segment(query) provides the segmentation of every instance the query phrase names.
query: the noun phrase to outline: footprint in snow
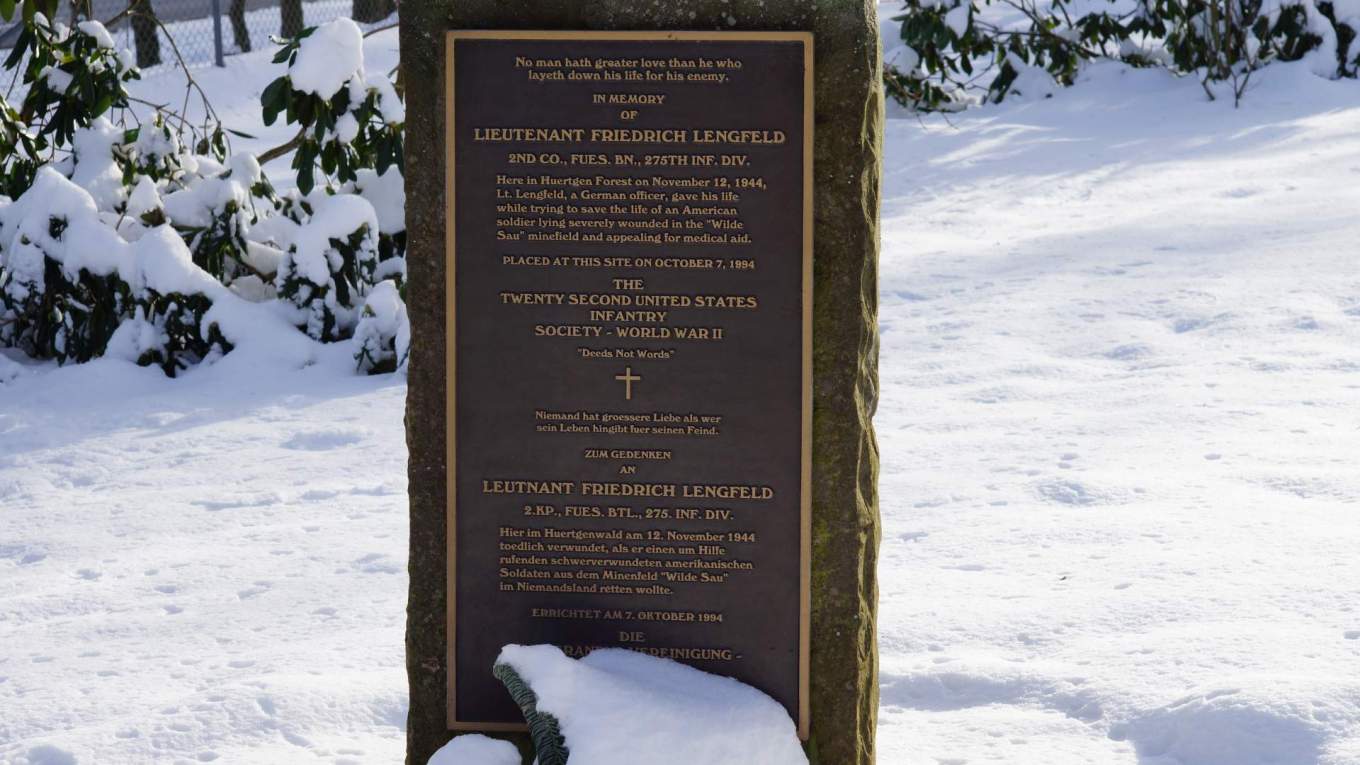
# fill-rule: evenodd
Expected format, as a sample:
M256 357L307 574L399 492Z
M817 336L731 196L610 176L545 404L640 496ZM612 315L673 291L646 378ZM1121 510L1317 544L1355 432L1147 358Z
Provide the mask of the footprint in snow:
M322 430L297 432L280 446L287 449L311 451L322 451L340 448L359 443L370 435L368 431L357 428L333 428Z
M300 735L287 730L281 730L280 732L284 739L293 745L304 748L311 748L313 745L310 740Z
M300 495L299 499L306 501L323 501L333 499L338 496L341 492L337 490L329 490L313 489L307 491Z
M22 545L0 545L0 560L9 559L17 560L18 565L30 565L44 560L47 556L45 552Z
M393 574L402 573L402 568L385 555L380 553L371 553L352 562L350 567L364 573L382 573Z
M1104 357L1113 360L1129 361L1142 359L1151 355L1151 350L1148 346L1140 344L1124 344L1116 347L1104 353Z
M1200 318L1185 318L1176 320L1173 325L1173 331L1178 334L1182 334L1200 329L1209 325L1209 320Z
M239 600L246 600L255 597L269 591L272 587L272 583L267 581L258 581L253 583L252 587L238 591L237 594Z
M384 496L391 496L400 493L400 490L390 485L378 485L370 487L355 487L349 490L349 494L357 496L373 496L377 497Z
M77 760L74 754L50 744L44 744L29 749L25 756L28 765L77 765Z
M894 297L906 302L921 302L929 300L927 296L909 291L898 291L890 293L890 297Z
M1037 490L1040 495L1049 500L1063 504L1081 506L1096 504L1102 500L1099 496L1081 483L1076 481L1051 481L1038 485Z
M200 500L190 503L211 512L225 510L267 506L280 502L281 498L278 494L270 493L251 495L231 499L215 500Z
M1235 315L1229 312L1224 312L1209 316L1188 317L1176 320L1173 325L1174 332L1180 334L1232 322L1236 319ZM1194 293L1197 297L1200 293Z

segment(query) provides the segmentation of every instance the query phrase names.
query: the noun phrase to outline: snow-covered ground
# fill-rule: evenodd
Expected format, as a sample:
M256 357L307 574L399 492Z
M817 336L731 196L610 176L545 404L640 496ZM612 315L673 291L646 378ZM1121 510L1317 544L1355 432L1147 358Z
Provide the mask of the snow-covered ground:
M1206 102L1196 82L1097 65L1079 86L1048 100L1009 103L944 119L897 117L888 124L882 268L882 693L880 762L898 764L1352 765L1360 762L1360 559L1360 89L1286 66L1267 69L1242 108ZM392 763L401 760L404 714L405 485L401 378L348 376L340 351L285 363L234 357L176 380L111 359L64 370L0 357L0 763ZM230 121L271 146L292 131L258 126L258 93L277 72L255 53L201 74ZM370 38L370 56L392 55L394 36ZM140 87L172 90L154 77Z
M402 640L405 588L405 452L400 425L405 389L396 379L351 377L331 364L300 370L207 369L175 381L123 362L101 361L80 368L32 370L0 391L0 762L58 765L64 760L30 756L43 743L71 753L79 763L224 762L397 762L403 745L405 698Z
M1360 757L1360 384L1360 86L1320 81L1297 66L1269 69L1241 109L1205 103L1196 83L1111 66L1093 68L1084 84L1049 100L982 110L943 123L900 118L889 124L882 266L882 402L877 420L883 453L882 733L885 763L1141 763L1145 765L1360 764Z

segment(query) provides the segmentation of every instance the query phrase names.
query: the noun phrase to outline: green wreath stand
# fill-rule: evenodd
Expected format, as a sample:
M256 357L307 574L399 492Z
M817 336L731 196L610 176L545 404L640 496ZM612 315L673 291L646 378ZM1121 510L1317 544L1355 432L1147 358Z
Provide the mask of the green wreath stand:
M555 717L538 709L538 699L534 692L518 673L509 664L497 663L493 669L494 676L502 682L512 698L521 710L530 730L530 734L536 753L538 765L566 765L569 753Z

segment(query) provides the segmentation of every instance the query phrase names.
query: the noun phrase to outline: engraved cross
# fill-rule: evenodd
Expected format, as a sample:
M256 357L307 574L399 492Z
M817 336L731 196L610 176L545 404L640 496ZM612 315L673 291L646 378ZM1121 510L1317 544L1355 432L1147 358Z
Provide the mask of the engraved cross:
M625 384L625 400L631 400L632 396L632 384L637 381L641 381L643 378L632 374L631 366L627 366L623 374L616 375L614 379Z

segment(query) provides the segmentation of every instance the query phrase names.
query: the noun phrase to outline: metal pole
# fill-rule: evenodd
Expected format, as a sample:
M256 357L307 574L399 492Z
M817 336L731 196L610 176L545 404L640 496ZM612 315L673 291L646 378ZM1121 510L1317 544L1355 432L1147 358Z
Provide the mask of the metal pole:
M211 5L213 22L214 40L215 66L220 67L225 67L224 57L220 0L211 0Z

